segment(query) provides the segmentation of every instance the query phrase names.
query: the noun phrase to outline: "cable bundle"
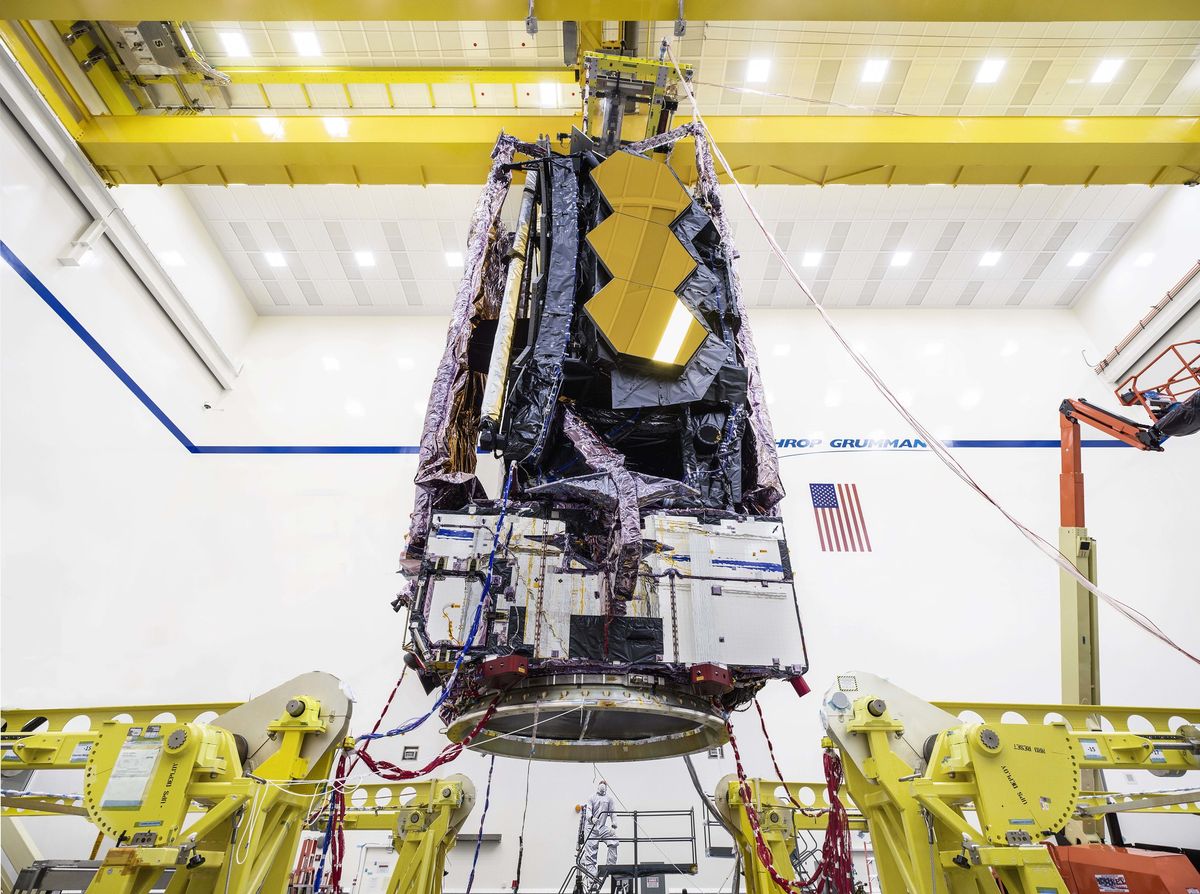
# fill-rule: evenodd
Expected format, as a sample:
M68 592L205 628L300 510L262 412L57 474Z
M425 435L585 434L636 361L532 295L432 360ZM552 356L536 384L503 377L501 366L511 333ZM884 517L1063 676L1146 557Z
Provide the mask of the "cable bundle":
M493 701L478 724L462 741L449 745L429 764L417 771L405 771L387 761L377 761L369 756L367 749L371 741L402 735L417 729L441 707L453 689L463 662L474 644L483 618L491 602L495 559L508 508L510 491L515 470L512 465L506 477L501 500L501 510L497 520L486 575L470 628L458 653L451 673L431 707L424 714L404 722L396 728L380 733L378 728L399 687L399 680L372 731L356 738L354 751L342 751L330 788L326 830L322 841L321 856L314 879L314 891L319 891L323 880L327 854L331 860L329 883L336 891L340 883L344 850L344 833L341 822L345 814L345 781L353 767L361 760L374 772L391 781L413 779L455 759L492 716L498 699Z
M810 877L792 881L781 875L775 866L772 852L763 837L751 787L747 779L730 719L726 715L725 722L736 765L740 795L746 816L754 836L756 855L774 883L786 894L810 894L828 884L838 894L852 894L853 884L848 818L837 792L843 781L841 761L835 753L828 749L825 754L825 767L828 799L830 804L828 824L820 862Z
M340 757L330 798L329 814L322 846L322 860L314 881L314 891L319 891L324 868L324 856L328 853L330 864L328 884L333 891L339 891L345 851L344 820L346 811L345 780L349 773L351 759L365 763L375 774L388 781L407 781L427 775L436 769L455 760L474 740L494 715L499 699L499 695L490 704L477 724L458 742L449 744L425 766L415 770L405 770L386 760L377 760L370 756L365 745L352 751L343 751Z

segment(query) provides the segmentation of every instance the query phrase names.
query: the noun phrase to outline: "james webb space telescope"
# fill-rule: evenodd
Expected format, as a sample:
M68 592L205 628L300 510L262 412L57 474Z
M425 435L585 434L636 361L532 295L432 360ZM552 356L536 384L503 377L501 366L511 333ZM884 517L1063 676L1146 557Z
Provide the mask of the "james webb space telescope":
M773 512L784 495L751 336L733 264L735 256L703 133L689 124L669 131L677 75L668 62L587 53L583 64L584 130L571 133L567 152L501 137L471 228L466 267L426 416L410 535L402 567L409 581L396 606L410 609L407 659L429 691L448 687L440 709L451 739L460 740L488 714L476 747L493 753L553 760L635 760L693 752L726 741L721 712L747 702L768 679L801 680L807 664L783 523ZM476 475L476 445L495 453L504 469L500 493L489 499ZM688 191L672 167L674 143L687 136L696 144L695 191ZM507 233L499 214L514 170L526 173L515 233ZM482 599L481 625L455 670Z

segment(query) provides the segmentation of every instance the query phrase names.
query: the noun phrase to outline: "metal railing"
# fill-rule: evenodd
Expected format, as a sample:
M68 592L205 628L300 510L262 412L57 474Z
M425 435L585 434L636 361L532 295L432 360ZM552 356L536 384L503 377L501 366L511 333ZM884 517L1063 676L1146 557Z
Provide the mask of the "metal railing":
M632 835L616 835L602 840L632 847L632 862L610 863L598 863L595 876L581 866L583 852L595 832L583 828L584 818L580 818L581 829L574 864L568 871L559 889L559 894L565 894L575 879L577 892L595 890L604 878L638 879L648 875L669 874L695 874L698 870L698 854L694 808L674 810L615 811L611 814L619 830L626 821L631 827ZM645 824L673 817L679 820L679 834L646 834ZM679 845L686 845L682 853L678 853ZM675 855L667 852L676 848ZM652 859L655 854L662 859Z

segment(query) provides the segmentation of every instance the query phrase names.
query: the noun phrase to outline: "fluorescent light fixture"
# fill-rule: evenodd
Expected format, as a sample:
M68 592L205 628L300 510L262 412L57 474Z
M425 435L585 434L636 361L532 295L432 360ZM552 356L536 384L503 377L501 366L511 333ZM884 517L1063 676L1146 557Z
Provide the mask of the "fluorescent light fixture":
M791 343L779 343L773 346L773 354L780 357L789 355L791 350Z
M653 356L653 361L668 363L675 363L688 329L690 322L694 319L690 312L682 302L677 301Z
M997 265L1002 255L1002 253L998 251L988 251L983 254L979 262L979 266L986 267L993 267Z
M771 64L771 60L764 58L755 58L748 61L746 73L746 81L749 83L764 83L768 81Z
M893 255L891 261L891 266L896 267L903 267L908 265L912 257L912 251L896 251Z
M445 253L445 260L447 265L452 268L460 268L464 266L464 258L462 253L457 251L449 251Z
M247 42L244 35L239 31L229 31L227 32L220 32L219 37L225 50L225 55L232 57L249 57L250 54Z
M1134 263L1138 267L1146 267L1151 265L1155 257L1155 254L1151 252L1144 252L1139 254Z
M1123 65L1124 59L1104 59L1099 64L1093 73L1091 79L1091 83L1111 83Z
M539 102L542 107L557 107L559 104L559 95L558 84L551 82L541 82L539 85Z
M374 253L370 251L354 251L355 260L359 267L363 268L374 267L376 264Z
M1006 60L1000 59L984 59L981 63L976 75L975 82L989 84L997 82L1006 64Z
M278 251L268 251L264 253L264 257L268 265L273 268L283 268L287 266L287 262L283 253Z
M870 59L865 62L862 72L861 81L865 83L879 83L883 81L889 66L889 60L885 59Z
M807 268L815 268L819 266L822 256L822 252L805 252L802 257L801 266Z
M262 116L257 119L262 132L265 136L273 138L281 138L284 133L284 125L280 120L274 117L266 116Z
M327 371L336 371L340 369L340 362L338 358L334 356L326 356L322 358L323 368Z
M173 268L185 267L186 263L181 253L175 250L167 250L159 253L158 258L160 262L164 267Z
M348 137L349 123L346 118L338 117L323 117L322 120L326 131L329 136L333 138L344 138Z
M1079 267L1083 265L1090 256L1090 252L1085 252L1082 251L1073 253L1067 263L1067 267Z
M322 55L320 43L316 34L311 31L295 31L292 34L294 44L298 55L308 57L318 57Z
M345 410L348 415L355 416L363 416L365 412L365 408L361 402L357 400L351 399L346 402L345 406Z

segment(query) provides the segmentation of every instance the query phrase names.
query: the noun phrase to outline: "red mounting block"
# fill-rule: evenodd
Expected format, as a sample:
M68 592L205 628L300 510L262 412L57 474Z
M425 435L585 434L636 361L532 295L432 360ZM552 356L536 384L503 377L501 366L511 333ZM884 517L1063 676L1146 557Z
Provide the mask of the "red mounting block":
M503 689L527 677L528 673L529 662L526 657L518 655L509 655L484 661L482 665L482 680L485 687L496 689Z
M691 682L698 693L713 696L721 695L733 689L733 676L729 669L713 663L691 665L690 672Z

